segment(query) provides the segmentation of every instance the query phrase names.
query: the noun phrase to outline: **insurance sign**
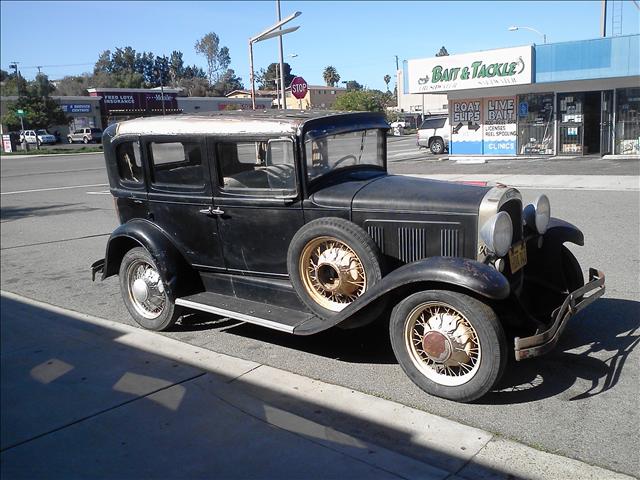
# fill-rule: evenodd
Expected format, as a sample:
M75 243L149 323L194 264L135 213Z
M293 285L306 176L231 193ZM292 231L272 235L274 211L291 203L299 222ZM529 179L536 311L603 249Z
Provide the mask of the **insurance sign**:
M532 83L532 46L519 47L432 58L409 60L407 64L408 93L429 93L512 85Z

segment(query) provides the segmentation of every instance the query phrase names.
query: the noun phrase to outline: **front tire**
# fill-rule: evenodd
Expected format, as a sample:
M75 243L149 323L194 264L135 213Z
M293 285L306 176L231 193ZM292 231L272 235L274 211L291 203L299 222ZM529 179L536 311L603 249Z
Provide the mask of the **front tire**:
M83 143L86 144L90 143L89 142L89 139L86 137L83 138Z
M472 297L461 293L442 290L430 290L416 293L404 299L394 308L389 325L392 347L399 364L412 381L423 390L432 395L460 402L470 402L483 396L497 384L503 373L507 361L506 339L503 329L494 312L489 306Z
M143 328L156 331L163 331L173 326L181 314L181 308L176 305L167 293L155 262L147 250L141 247L130 249L123 257L119 272L121 293L126 307L134 320Z

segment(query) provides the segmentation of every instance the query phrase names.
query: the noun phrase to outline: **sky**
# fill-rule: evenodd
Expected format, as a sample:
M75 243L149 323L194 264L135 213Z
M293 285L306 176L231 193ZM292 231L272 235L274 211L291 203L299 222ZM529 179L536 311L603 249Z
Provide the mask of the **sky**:
M299 30L283 37L285 61L292 65L292 72L303 77L311 85L323 85L322 72L327 65L334 65L343 81L355 80L369 88L385 89L384 75L394 76L397 54L400 64L407 59L432 57L443 45L452 54L541 43L543 37L529 30L507 31L510 25L528 26L546 34L548 43L600 37L601 1L482 1L428 2L374 1L281 1L282 18L298 10L303 14L287 25L300 26ZM223 46L229 47L232 67L248 88L249 77L248 38L256 35L277 22L275 0L259 1L194 2L62 1L29 2L0 1L0 67L7 71L10 63L18 60L21 73L27 78L34 78L39 64L51 80L90 71L102 51L131 45L137 52L150 51L157 55L169 55L174 50L183 51L185 63L205 66L205 59L195 53L194 46L197 40L209 32L217 33ZM631 0L609 0L609 13L614 8L622 12L622 34L638 34L640 30L640 10ZM256 70L278 60L278 40L270 39L253 45ZM610 31L613 19L611 14L607 25Z

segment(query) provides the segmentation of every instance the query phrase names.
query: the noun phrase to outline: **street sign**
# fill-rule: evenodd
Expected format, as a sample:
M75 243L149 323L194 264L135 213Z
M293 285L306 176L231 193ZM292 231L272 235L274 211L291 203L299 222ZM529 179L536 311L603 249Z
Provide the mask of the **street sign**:
M24 113L24 110L20 109L17 110L17 115L21 116L24 115L25 111Z
M295 98L300 100L304 98L308 91L308 87L306 81L301 77L295 77L292 81L290 86L292 94Z

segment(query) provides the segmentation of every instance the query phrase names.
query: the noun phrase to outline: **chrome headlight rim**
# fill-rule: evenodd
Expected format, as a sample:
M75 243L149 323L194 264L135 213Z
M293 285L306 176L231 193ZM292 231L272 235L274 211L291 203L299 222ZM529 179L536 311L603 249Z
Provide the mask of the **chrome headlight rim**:
M480 231L480 235L488 250L498 257L502 257L506 256L511 246L513 238L513 226L511 218L507 212L501 211L490 218L482 227Z

